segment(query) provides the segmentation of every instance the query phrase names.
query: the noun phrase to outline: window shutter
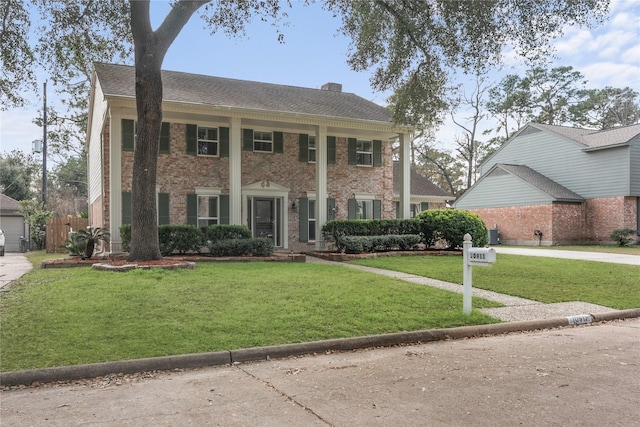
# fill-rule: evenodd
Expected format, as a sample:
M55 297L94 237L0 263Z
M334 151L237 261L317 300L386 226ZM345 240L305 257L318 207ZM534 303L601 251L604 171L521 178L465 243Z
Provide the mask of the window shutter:
M396 212L395 216L397 220L398 219L400 218L400 202L398 201L395 202L395 208Z
M377 199L373 201L373 219L381 219L382 217L382 201Z
M251 129L243 129L243 147L244 151L253 151L254 147L253 130Z
M336 164L336 137L334 136L327 136L327 164Z
M126 119L121 119L121 135L122 151L134 151L135 131L135 127L134 120Z
M304 162L308 162L308 135L306 134L299 134L299 161Z
M334 198L327 198L327 206L328 212L327 219L330 220L334 220L336 219L335 208L336 207L335 200Z
M169 197L169 193L158 193L158 224L161 225L166 224L170 224L170 214Z
M382 141L378 140L374 140L373 143L373 166L377 167L381 167L382 165Z
M186 204L187 212L187 224L197 226L197 194L187 194L187 206Z
M273 132L274 147L273 150L274 153L283 153L283 151L284 137L283 132Z
M132 218L131 196L131 192L122 192L122 225L131 224Z
M230 131L228 127L219 127L219 157L229 157L229 147L230 135Z
M421 202L421 211L428 210L429 208L429 202Z
M308 242L308 234L309 224L308 217L309 219L309 214L308 210L309 206L308 198L301 198L298 200L299 208L299 242Z
M351 220L357 219L356 218L357 207L357 203L356 199L348 199L348 219Z
M159 145L159 153L167 154L170 153L170 123L166 122L162 122L161 129Z
M230 210L229 195L219 195L219 224L229 224L230 218Z
M357 140L354 138L348 138L348 164L351 165L356 165L357 163L357 157L356 153L357 149Z
M186 154L197 155L197 125L187 124L186 127Z

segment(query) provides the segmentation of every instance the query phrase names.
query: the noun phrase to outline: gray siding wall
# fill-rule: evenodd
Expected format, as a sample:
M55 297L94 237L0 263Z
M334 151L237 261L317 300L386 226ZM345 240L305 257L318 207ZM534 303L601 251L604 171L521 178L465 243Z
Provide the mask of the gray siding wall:
M493 174L480 180L474 188L455 203L455 209L465 209L495 207L518 206L547 204L552 202L551 198L547 194L540 191L516 177L506 174L496 176Z
M630 192L630 147L623 147L587 152L582 151L584 146L578 143L547 132L538 132L533 134L521 135L512 140L500 150L482 166L481 171L485 174L495 163L500 163L526 165L585 198L591 198L621 196L628 196Z
M630 195L633 196L640 197L640 134L631 141L630 154ZM638 214L640 217L640 212Z

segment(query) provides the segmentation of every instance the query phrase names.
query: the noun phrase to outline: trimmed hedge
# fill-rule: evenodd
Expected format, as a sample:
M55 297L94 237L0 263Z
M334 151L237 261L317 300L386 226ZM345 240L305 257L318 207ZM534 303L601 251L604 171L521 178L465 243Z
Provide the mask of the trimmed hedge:
M414 219L380 219L376 220L336 220L328 221L322 228L322 232L326 241L335 241L342 236L369 236L392 235L420 234L421 230L419 222Z
M268 238L237 238L233 239L224 239L210 242L208 246L212 256L242 256L246 255L261 256L269 256L273 254L274 250L274 244L272 239Z
M212 225L208 227L208 236L210 240L215 241L235 239L252 239L252 232L246 226L236 225Z
M448 209L444 210L427 210L420 213L416 217L419 221L421 225L421 230L425 244L430 248L440 241L450 249L458 247L462 247L464 234L469 233L473 241L473 246L482 247L488 245L488 232L484 224L479 215L465 210Z
M176 252L180 254L185 254L191 252L199 252L201 247L204 246L204 236L201 230L195 226L189 225L158 225L159 248L162 255L167 256ZM131 224L120 226L120 233L123 250L127 252L130 250L131 236Z
M409 234L407 235L366 236L341 236L336 243L337 249L341 252L352 254L367 252L399 250L405 250L414 249L422 240L421 235Z

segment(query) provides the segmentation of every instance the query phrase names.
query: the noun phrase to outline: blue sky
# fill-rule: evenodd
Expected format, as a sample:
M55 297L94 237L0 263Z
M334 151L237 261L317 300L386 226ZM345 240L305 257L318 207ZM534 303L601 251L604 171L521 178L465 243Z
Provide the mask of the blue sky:
M384 106L388 93L375 93L369 85L370 72L355 73L346 64L349 40L338 33L340 21L317 5L306 7L294 0L293 9L289 12L288 25L280 28L285 36L285 44L278 44L276 30L269 24L257 20L247 26L247 35L231 39L223 33L210 36L204 22L195 15L173 44L164 60L163 69L312 88L318 88L326 82L342 83L344 92L351 92ZM555 42L557 58L552 61L550 67L569 65L584 74L589 88L600 88L606 86L622 87L629 86L640 92L640 0L612 0L610 16L607 22L593 30L574 27L566 28L564 36ZM14 149L31 151L31 141L42 138L42 129L31 123L42 103L37 94L26 95L33 105L23 109L0 112L0 151L8 152ZM508 73L524 74L525 66L510 52L505 52L505 67L492 73L495 82ZM439 148L452 148L457 129L448 121L437 135ZM157 25L168 9L168 2L160 0L152 3L152 13ZM56 105L56 96L52 87L48 87L48 105ZM467 83L468 91L472 88L462 75L458 81ZM46 76L41 75L40 88Z

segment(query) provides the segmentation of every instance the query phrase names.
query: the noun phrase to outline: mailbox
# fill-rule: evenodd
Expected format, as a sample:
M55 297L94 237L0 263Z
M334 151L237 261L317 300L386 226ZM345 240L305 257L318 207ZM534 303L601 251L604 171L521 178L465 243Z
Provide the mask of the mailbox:
M477 266L487 266L495 262L496 262L496 253L495 249L491 248L477 248L473 247L468 249L467 260L468 265Z

